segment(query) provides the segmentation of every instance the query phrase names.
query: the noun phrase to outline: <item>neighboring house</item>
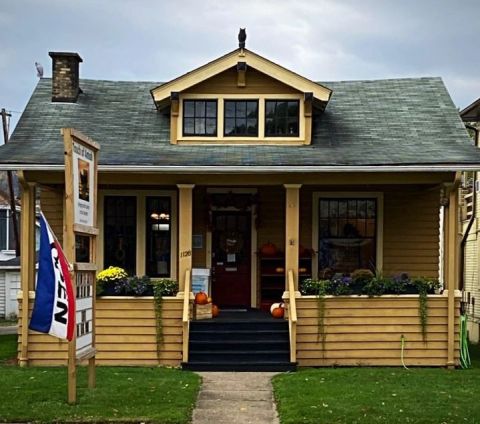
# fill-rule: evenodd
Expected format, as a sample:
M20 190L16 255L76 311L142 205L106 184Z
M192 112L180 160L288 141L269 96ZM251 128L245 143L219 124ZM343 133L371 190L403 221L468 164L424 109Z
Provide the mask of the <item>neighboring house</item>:
M14 234L12 215L9 198L7 194L0 190L0 261L10 260L15 257L16 242ZM20 212L20 206L18 201L16 199L16 210L19 224Z
M474 171L463 173L463 183L461 191L461 216L463 223L464 242L462 246L464 254L463 293L463 300L468 316L468 328L470 341L478 343L480 339L480 291L479 268L480 263L478 256L480 252L480 203L478 197L480 190L479 172ZM480 98L460 112L460 115L471 135L476 146L480 146Z
M266 309L284 293L289 310L287 361L306 365L401 365L401 345L408 365L454 366L458 364L459 262L458 188L461 171L479 170L480 153L471 141L441 78L414 78L365 81L313 82L246 49L239 48L169 82L125 82L79 79L80 55L73 53L50 53L53 60L53 78L41 78L7 146L0 147L0 169L19 170L24 190L21 203L31 205L39 187L42 210L61 242L63 234L64 148L60 128L73 127L100 143L97 266L120 265L132 274L179 280L179 297L164 299L163 341L157 348L153 299L97 298L97 363L121 365L185 365L195 370L223 365L212 352L194 351L200 340L190 337L198 324L183 313L192 267L212 270L212 296L221 308ZM445 291L429 297L428 324L423 335L419 322L418 295L327 298L324 310L316 298L298 293L299 281L308 275L318 279L329 273L350 274L358 268L373 268L386 275L401 274L438 278L442 268ZM31 332L21 337L21 363L54 365L66 362L67 344ZM262 351L255 353L257 369L279 369L286 359L263 339ZM250 323L231 321L228 328L210 327L201 334L217 336L226 343L226 357L240 327ZM23 290L33 291L33 246L22 249ZM35 223L31 208L23 208L22 235L28 238ZM321 340L318 324L322 309L325 315L325 339ZM265 323L255 320L249 324L255 329ZM439 236L444 253L439 262Z

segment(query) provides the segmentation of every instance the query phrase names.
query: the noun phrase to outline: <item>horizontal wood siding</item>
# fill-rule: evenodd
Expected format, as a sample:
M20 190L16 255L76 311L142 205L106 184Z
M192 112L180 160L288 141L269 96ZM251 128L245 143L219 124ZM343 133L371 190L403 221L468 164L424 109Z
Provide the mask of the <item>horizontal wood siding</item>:
M157 357L155 313L152 298L142 298L132 299L120 297L116 298L97 298L96 307L97 327L96 331L97 365L133 365L154 366L158 365L179 366L182 358L182 321L183 299L171 298L164 298L162 309L163 340L159 357ZM28 353L30 365L41 366L66 365L67 357L67 343L50 336L30 331ZM24 325L20 319L19 326Z
M57 238L62 245L63 241L63 190L53 191L54 190L40 189L40 203L41 209L54 233Z
M309 296L297 299L297 359L300 366L362 365L367 366L401 366L401 335L405 336L404 358L407 366L425 365L432 366L445 366L447 361L447 297L438 295L429 296L428 305L428 321L426 343L423 341L419 319L417 296L386 296L377 298L357 297L325 297L325 342L323 346L318 333L318 299ZM456 301L456 362L459 356L458 345L459 299Z

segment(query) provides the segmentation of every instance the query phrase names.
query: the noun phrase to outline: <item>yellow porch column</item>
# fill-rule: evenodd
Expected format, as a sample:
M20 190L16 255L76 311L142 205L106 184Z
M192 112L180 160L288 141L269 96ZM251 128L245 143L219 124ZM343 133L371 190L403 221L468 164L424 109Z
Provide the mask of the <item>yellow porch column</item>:
M183 293L185 284L185 274L187 270L191 270L192 266L192 234L193 228L192 223L193 205L193 184L178 184L177 186L179 190L179 217L178 222L179 228L178 251L178 271L179 291Z
M20 338L21 336L21 347L19 359L19 364L23 367L28 365L28 333L29 311L29 292L34 290L35 282L35 193L36 191L35 184L26 181L22 173L19 173L19 179L22 186L21 203L22 207L21 214L21 249L20 266L21 278L22 300L22 309L21 314L22 324Z
M445 261L448 262L446 269L446 286L448 290L448 324L447 328L448 336L447 361L447 367L455 367L455 321L456 317L455 304L455 292L459 287L459 250L460 246L459 227L458 204L458 188L455 183L449 195L449 203L447 209L446 224L446 238Z
M285 240L285 290L288 290L288 271L292 269L295 283L295 289L298 290L298 279L299 257L299 226L300 190L301 184L284 184L286 191L286 202L285 225L286 223Z

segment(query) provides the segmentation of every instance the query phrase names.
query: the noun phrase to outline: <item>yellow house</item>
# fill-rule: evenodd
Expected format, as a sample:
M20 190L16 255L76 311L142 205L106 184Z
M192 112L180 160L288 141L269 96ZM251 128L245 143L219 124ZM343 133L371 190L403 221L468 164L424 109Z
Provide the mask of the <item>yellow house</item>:
M295 366L350 365L402 365L402 360L408 365L454 366L458 364L459 260L458 184L460 172L479 169L480 153L472 146L449 94L440 78L417 78L365 81L313 82L245 48L241 47L169 82L126 82L79 79L79 54L52 52L53 78L41 78L8 145L0 147L0 169L20 171L22 186L22 318L20 322L19 359L22 364L41 365L64 364L68 355L65 343L27 330L25 324L34 294L33 209L37 193L45 216L61 241L64 221L64 160L61 127L77 128L100 144L97 267L122 266L131 275L174 278L179 281L179 295L163 299L163 339L157 349L154 308L152 297L100 297L96 302L97 363L112 365L181 365L193 369L290 369ZM388 277L407 273L410 277L442 278L443 290L428 296L428 321L421 327L418 294L402 294L325 296L323 304L316 296L301 294L301 283L305 278L322 279L329 273L346 278L356 270L366 268ZM219 319L197 322L191 318L191 272L198 267L211 272L211 294L221 310ZM272 320L265 311L283 298L288 308L285 320Z

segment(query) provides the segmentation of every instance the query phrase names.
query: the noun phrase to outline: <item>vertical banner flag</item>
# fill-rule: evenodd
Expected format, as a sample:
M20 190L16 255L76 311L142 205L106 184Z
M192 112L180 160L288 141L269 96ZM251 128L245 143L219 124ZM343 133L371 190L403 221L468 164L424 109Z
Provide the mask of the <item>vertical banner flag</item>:
M71 341L73 338L75 326L75 308L74 297L68 263L59 243L41 212L40 221L40 238L39 261L35 301L29 328L33 330Z

